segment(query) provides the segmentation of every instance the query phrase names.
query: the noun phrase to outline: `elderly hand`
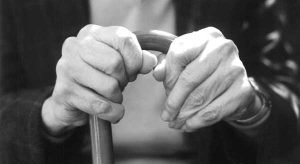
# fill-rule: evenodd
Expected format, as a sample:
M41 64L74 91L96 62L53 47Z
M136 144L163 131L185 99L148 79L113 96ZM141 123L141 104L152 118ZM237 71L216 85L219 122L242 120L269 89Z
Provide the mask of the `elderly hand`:
M165 108L162 113L162 119L169 122L169 126L173 128L181 129L185 131L193 131L199 128L208 126L216 123L221 120L231 120L247 118L250 114L254 112L253 105L257 97L248 80L247 74L242 62L239 58L238 49L232 41L225 38L221 32L215 28L209 27L196 32L190 33L176 38L172 44L165 60L158 65L154 71L154 77L158 80L163 80L166 91L167 97ZM162 77L160 72L165 72Z
M155 56L146 51L142 51L135 35L128 30L122 27L102 27L95 25L86 25L79 33L76 37L71 37L66 39L63 45L61 59L58 61L56 70L57 74L57 79L52 96L45 101L42 111L42 118L47 128L54 134L58 134L64 129L80 126L87 122L87 114L96 115L100 118L114 123L121 119L124 113L124 107L121 105L122 101L122 91L128 82L135 80L138 73L147 73L151 71L156 64L157 61ZM111 104L115 104L114 108Z

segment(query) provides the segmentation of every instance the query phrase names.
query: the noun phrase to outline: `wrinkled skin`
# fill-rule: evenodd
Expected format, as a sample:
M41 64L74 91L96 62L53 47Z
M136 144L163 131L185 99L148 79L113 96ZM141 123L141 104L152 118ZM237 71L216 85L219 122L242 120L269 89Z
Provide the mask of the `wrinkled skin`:
M59 60L56 68L57 78L53 93L51 97L47 99L43 106L42 115L43 121L53 134L60 133L63 129L84 125L87 121L87 114L96 115L100 118L114 123L119 121L124 116L124 108L121 104L123 98L122 91L128 82L135 80L138 73L149 73L157 63L156 57L152 54L146 51L142 51L135 35L124 27L102 27L95 25L86 25L79 33L76 37L70 37L65 40L62 50L62 56Z
M155 56L147 51L142 51L134 34L125 28L121 27L103 27L95 25L86 25L76 37L67 38L63 44L62 55L56 66L57 78L52 96L47 99L43 105L42 114L43 121L52 134L58 134L63 130L80 126L86 123L88 114L96 115L100 118L114 123L119 121L124 116L124 108L122 104L122 91L129 82L134 81L139 73L148 73L158 64ZM221 120L230 120L242 118L249 105L253 102L255 95L249 83L245 69L239 58L237 49L233 42L224 38L221 32L214 28L208 28L176 38L172 44L165 60L154 69L154 76L158 81L163 81L166 91L167 99L165 109L162 113L163 120L168 121L170 127L190 131L213 124Z
M165 108L162 113L162 119L169 122L169 127L180 129L187 131L193 131L199 128L211 125L221 120L226 120L243 119L246 113L253 109L248 108L253 103L256 96L250 84L244 67L238 55L238 49L232 41L225 38L217 28L209 27L192 33L186 34L175 39L170 48L166 58L155 70L154 75L162 73L155 73L164 70L164 79L158 79L163 81L167 97Z

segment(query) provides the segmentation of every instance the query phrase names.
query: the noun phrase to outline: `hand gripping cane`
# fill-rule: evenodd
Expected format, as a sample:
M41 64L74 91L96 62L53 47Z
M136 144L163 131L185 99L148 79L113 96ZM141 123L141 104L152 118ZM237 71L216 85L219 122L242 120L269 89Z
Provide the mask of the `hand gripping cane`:
M97 118L96 116L90 115L90 122L89 120L90 126L91 141L92 149L92 154L93 164L114 164L113 144L111 126L110 122ZM162 52L163 54L167 54L169 48L171 43L177 37L173 35L165 32L157 31L143 32L137 31L139 32L135 32L137 39L141 46L142 50L152 50Z

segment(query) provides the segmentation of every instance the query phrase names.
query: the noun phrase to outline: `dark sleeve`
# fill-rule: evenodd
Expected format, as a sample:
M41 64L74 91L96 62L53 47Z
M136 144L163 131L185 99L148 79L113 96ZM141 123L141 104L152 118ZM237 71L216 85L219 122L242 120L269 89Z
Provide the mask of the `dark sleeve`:
M226 151L237 152L230 154L241 161L249 160L259 163L268 163L273 160L286 157L297 145L299 125L298 126L299 114L299 98L300 94L299 71L299 54L297 54L299 47L295 46L295 43L290 39L292 28L299 18L295 19L292 13L296 5L296 1L291 0L259 1L254 0L249 3L245 21L243 23L242 32L238 41L239 45L241 59L245 65L248 75L256 80L265 93L269 95L272 103L271 114L267 120L260 128L259 134L253 138L248 138L235 131L230 134L226 134L228 138L234 136L231 134L237 134L232 141L224 144L231 149ZM235 145L236 149L233 150L231 145Z
M17 21L12 13L13 9L10 4L11 0L0 0L0 164L22 164L75 163L83 162L84 159L79 150L83 143L82 138L86 128L82 128L75 131L71 137L62 144L54 144L49 142L45 138L43 125L41 117L41 110L44 100L52 94L52 87L46 87L38 89L32 89L26 88L26 78L24 77L25 73L22 67L22 59L19 54L18 45L18 34L16 28ZM76 162L72 162L75 158Z

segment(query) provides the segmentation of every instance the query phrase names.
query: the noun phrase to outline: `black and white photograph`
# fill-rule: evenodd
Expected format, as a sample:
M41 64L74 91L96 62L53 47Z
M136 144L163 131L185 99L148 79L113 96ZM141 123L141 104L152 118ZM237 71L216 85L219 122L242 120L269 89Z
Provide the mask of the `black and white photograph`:
M0 0L0 164L300 164L300 0Z

